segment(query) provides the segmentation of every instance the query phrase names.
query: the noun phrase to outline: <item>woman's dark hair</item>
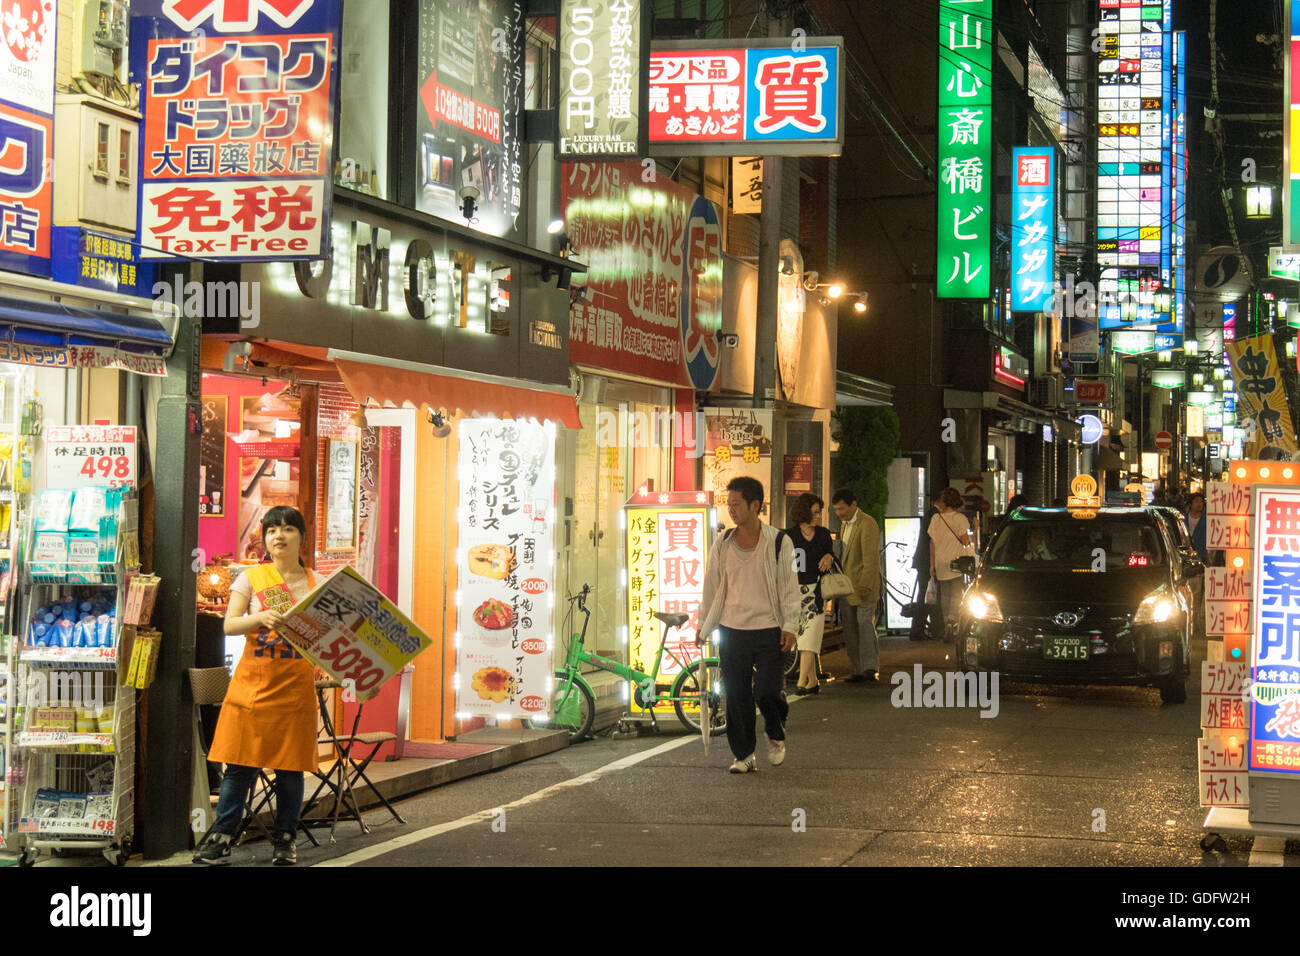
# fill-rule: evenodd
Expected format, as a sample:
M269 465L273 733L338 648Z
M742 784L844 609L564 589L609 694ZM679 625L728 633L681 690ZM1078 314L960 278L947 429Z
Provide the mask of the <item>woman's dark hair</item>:
M954 509L960 509L964 503L961 494L955 489L950 487L942 490L939 496L939 501L948 507Z
M790 521L795 525L806 523L812 524L812 512L814 507L821 508L824 512L825 506L823 500L812 492L806 492L797 496L790 506L788 512Z
M302 514L295 508L283 505L274 507L268 510L261 520L261 540L264 551L266 551L266 537L269 530L274 527L287 526L296 528L305 541L307 534L305 519ZM303 565L301 555L299 555L299 564Z
M1020 494L1015 494L1008 502L1006 512L1008 515L1019 507L1026 506L1028 502L1027 496Z
M764 498L764 487L757 479L746 476L739 476L731 480L726 487L726 491L739 493L747 505L756 502L762 505Z

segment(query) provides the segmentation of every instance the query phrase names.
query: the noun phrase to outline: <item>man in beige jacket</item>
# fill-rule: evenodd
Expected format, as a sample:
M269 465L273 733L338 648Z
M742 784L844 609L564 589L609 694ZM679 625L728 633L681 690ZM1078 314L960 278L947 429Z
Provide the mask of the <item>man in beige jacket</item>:
M840 559L845 573L853 583L855 592L843 598L840 615L852 673L846 683L878 683L879 649L876 627L876 613L881 591L880 530L873 518L858 508L854 494L849 489L840 489L832 497L832 508L841 522L840 535Z

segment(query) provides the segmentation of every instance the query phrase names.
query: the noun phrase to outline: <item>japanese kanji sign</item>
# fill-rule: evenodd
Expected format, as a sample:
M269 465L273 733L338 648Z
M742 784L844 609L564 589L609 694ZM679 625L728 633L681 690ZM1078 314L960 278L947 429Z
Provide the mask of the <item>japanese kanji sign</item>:
M325 254L330 215L334 105L337 98L337 61L340 0L165 0L161 11L149 14L142 3L133 7L132 75L141 84L144 121L141 152L140 235L143 257L152 259L283 260L318 258Z
M1249 770L1300 774L1300 491L1256 487L1255 508L1257 519L1253 582L1257 626L1251 646L1250 741Z
M1265 448L1285 453L1286 459L1297 450L1296 438L1271 333L1255 337L1234 340L1226 344L1226 350L1232 364L1232 376L1240 402L1237 411L1238 425L1242 432L1243 453L1246 459L1262 458Z
M752 41L748 48L720 48L712 41L673 41L654 44L650 55L648 100L650 153L665 155L839 155L842 148L843 124L842 39L813 37L795 46L790 40Z
M752 157L733 157L731 161L731 196L732 212L736 214L760 214L762 209L763 175L763 158Z
M550 715L551 699L555 565L555 434L553 426L523 419L503 420L466 418L457 427L459 442L458 572L455 688L458 714L500 718L533 718Z
M558 115L559 132L557 157L563 160L578 158L625 158L645 155L646 148L644 94L649 41L646 19L652 6L639 0L562 0L559 23L560 77Z
M52 215L53 116L54 109L57 8L55 0L5 0L0 5L0 87L0 268L50 276L50 231Z
M640 162L565 164L561 190L567 231L586 264L586 301L575 301L570 308L570 357L573 362L699 390L710 390L718 374L722 299L721 236L718 213L713 203L662 175L650 183L643 181Z
M1201 806L1233 806L1240 807L1249 805L1249 789L1247 784L1246 757L1247 746L1244 734L1238 735L1225 734L1218 736L1209 736L1199 739L1198 787Z
M721 522L730 525L730 520L726 511L727 485L735 477L753 477L761 483L766 494L761 515L768 517L773 476L772 456L773 411L732 408L711 408L704 411L706 428L704 466L704 488L711 494Z
M1018 147L1013 150L1014 174L1012 184L1012 288L1012 310L1037 312L1050 310L1055 290L1054 252L1055 210L1055 151L1049 147Z
M363 702L374 697L385 682L432 644L432 640L375 587L349 566L345 566L320 584L285 616L284 635L303 656L341 682L349 682L358 700Z
M992 62L996 40L992 22L993 0L939 0L938 153L938 231L936 277L938 298L987 298L991 295L991 232L993 197L993 99Z
M710 536L707 505L648 505L637 503L626 505L625 569L627 574L628 624L628 664L649 674L663 634L663 625L653 617L654 612L695 614L701 603L708 543ZM682 667L702 656L694 644L696 633L690 622L669 632L667 647L677 659L665 652L660 669L661 683L671 683ZM660 709L672 710L671 704L663 704Z
M1206 635L1212 637L1248 634L1252 631L1252 606L1253 594L1249 568L1206 567L1205 571L1204 590L1206 625Z

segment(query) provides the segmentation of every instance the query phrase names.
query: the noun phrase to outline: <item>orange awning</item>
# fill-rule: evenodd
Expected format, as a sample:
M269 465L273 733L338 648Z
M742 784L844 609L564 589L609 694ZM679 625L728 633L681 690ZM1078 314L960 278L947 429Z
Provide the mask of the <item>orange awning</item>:
M470 417L478 415L505 418L533 418L561 423L574 431L581 428L576 399L569 394L531 389L335 358L334 362L347 388L359 404L428 407L445 410L452 415L458 412Z

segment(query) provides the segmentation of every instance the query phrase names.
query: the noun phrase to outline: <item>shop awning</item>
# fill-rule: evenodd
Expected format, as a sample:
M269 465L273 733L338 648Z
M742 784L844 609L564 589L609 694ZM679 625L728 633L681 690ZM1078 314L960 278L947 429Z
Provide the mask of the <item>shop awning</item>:
M166 375L165 358L173 343L172 336L159 320L136 313L123 313L80 307L52 301L33 300L0 296L0 361L51 368L117 368L149 375Z
M358 403L401 407L407 405L445 410L448 414L481 415L508 418L533 418L558 422L575 431L581 427L576 400L570 391L510 385L486 376L480 377L464 372L466 377L423 370L417 363L396 362L380 365L361 360L364 356L330 350L329 356L338 368L344 384Z

